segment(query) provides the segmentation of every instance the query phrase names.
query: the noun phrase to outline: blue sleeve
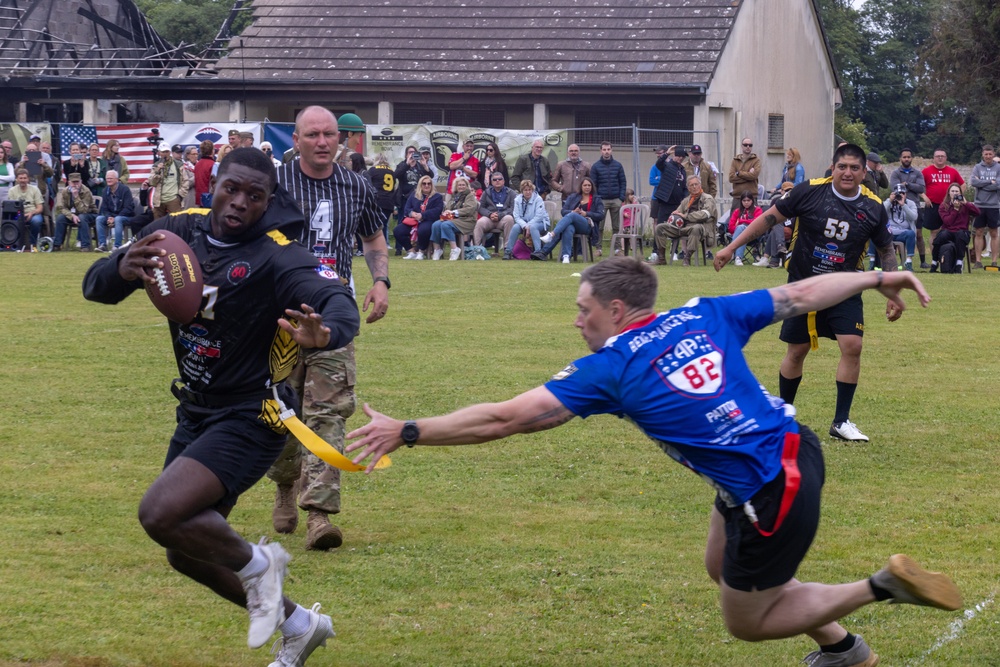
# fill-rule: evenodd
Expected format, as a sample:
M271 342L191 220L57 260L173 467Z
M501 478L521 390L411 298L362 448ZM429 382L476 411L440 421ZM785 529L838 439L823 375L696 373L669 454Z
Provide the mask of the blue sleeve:
M563 217L564 217L574 210L580 203L580 196L575 193L564 199L561 211Z
M135 213L134 209L135 205L135 201L130 189L126 188L123 199L124 199L124 205L120 215L127 217L134 217ZM201 205L198 201L197 205Z
M582 418L597 414L618 413L622 410L617 396L618 380L611 371L609 360L610 355L605 349L599 352L577 360L555 375L544 386L572 413Z
M654 187L658 185L660 181L661 173L655 164L651 168L649 174L649 185Z
M588 217L592 219L598 226L603 222L606 213L602 198L596 197L592 197L592 203L590 211L588 213Z
M713 311L712 317L725 321L736 336L741 349L746 344L754 333L768 326L773 322L774 314L774 303L769 291L765 289L726 296L701 300L700 305Z
M618 174L619 188L619 194L618 199L624 201L625 199L627 187L627 180L625 172L623 166L619 164Z
M440 219L444 206L444 202L443 198L440 194L436 193L430 197L426 208L423 213L423 221L436 221Z
M797 185L801 183L805 180L805 173L804 168L800 163L796 167L796 173L795 177L794 184Z

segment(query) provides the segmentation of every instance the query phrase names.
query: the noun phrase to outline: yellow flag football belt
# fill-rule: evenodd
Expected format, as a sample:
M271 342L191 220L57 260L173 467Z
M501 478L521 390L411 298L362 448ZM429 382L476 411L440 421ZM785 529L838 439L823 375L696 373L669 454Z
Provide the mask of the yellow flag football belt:
M278 396L276 384L272 387L274 398L280 409L279 418L292 434L311 452L319 458L332 466L345 471L365 471L365 466L356 464L338 451L302 422L296 415L294 411L287 408ZM377 469L389 467L392 463L388 456L383 456L376 465Z

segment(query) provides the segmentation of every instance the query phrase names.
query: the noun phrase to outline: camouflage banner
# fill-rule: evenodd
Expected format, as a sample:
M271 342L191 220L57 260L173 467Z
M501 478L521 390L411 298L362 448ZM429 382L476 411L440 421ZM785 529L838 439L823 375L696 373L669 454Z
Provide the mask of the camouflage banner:
M413 146L419 149L425 147L430 149L437 174L436 185L445 186L448 180L448 163L453 154L461 151L462 146L468 138L475 143L474 155L480 160L485 159L487 143L496 143L510 171L519 157L530 152L533 141L540 138L544 143L543 154L553 167L567 156L567 130L551 130L547 131L476 128L429 125L368 125L368 157L383 153L393 166L404 159L406 147Z

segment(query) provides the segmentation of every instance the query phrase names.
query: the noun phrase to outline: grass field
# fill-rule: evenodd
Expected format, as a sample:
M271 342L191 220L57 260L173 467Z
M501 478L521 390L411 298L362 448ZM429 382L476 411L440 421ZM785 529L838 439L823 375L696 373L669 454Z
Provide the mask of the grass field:
M620 419L599 416L540 434L477 447L406 449L395 454L393 467L376 475L345 475L342 549L327 554L304 551L304 530L280 540L294 556L285 590L305 606L320 600L339 634L308 665L756 666L793 665L814 647L804 638L748 645L726 635L715 590L701 561L713 492ZM96 667L268 665L268 652L245 648L246 614L173 572L135 519L139 498L158 472L172 427L174 402L167 387L175 372L165 324L141 293L114 308L87 302L81 296L80 281L94 254L27 255L0 253L4 412L0 425L0 665ZM997 486L999 276L982 272L969 276L921 275L935 300L928 310L910 309L897 324L886 323L880 296L866 297L867 326L862 378L851 418L873 439L870 444L841 444L824 436L834 409L836 346L828 341L809 358L799 395L799 418L822 435L828 465L823 524L799 577L835 583L869 576L891 553L904 552L953 576L965 595L967 614L882 604L866 607L844 621L882 656L882 665L998 665L1000 513ZM587 349L573 326L577 266L531 262L403 262L393 258L389 316L377 325L363 325L358 344L358 398L396 417L425 417L475 402L503 399L541 383ZM733 266L722 272L676 265L659 268L661 311L693 297L771 286L785 279L780 271ZM245 495L230 519L249 540L270 535L273 487L265 481ZM774 326L758 334L745 349L751 366L774 394L782 349ZM362 295L370 282L363 265L357 276ZM359 409L350 426L365 423Z

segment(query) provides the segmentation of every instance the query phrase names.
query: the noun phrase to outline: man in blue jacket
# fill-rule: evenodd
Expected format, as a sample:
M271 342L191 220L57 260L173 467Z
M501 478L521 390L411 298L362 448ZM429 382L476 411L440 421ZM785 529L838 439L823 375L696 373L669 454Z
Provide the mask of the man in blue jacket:
M624 169L621 163L614 159L612 155L612 144L605 140L601 145L601 158L592 165L590 175L595 184L597 196L602 199L605 209L610 214L613 234L619 232L620 214L620 209L625 198L627 184Z
M98 251L107 251L106 231L108 226L113 225L114 229L114 250L122 246L124 229L130 218L135 217L134 198L129 187L120 183L118 171L110 170L105 175L107 185L103 193L101 204L96 221L99 239Z

